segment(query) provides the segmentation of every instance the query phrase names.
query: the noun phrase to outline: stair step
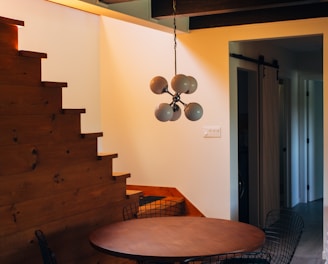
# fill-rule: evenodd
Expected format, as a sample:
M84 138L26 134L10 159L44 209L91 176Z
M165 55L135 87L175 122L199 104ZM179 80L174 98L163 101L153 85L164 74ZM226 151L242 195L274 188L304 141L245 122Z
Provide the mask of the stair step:
M19 56L16 50L16 54L9 53L5 52L0 54L0 58L1 62L0 67L0 83L4 84L15 85L40 85L41 81L41 58Z
M130 173L122 172L113 172L112 175L113 179L117 180L122 179L124 180L131 177L131 174Z
M18 52L19 56L27 57L36 58L47 58L47 54L45 53L37 52L22 50L21 50Z
M17 56L18 38L18 29L16 25L13 25L5 23L0 23L0 53L15 56ZM1 22L1 18L0 16L0 20Z
M39 85L32 86L24 85L20 85L0 84L0 115L20 115L18 114L26 115L45 114L60 113L62 109L62 91L61 87L51 88L50 89Z
M116 153L98 153L97 157L99 161L100 160L107 158L114 159L112 158L117 158L118 156L118 154Z
M86 137L86 139L81 139L80 128L78 127L80 124L80 116L74 115L50 114L46 113L42 113L30 115L21 113L22 114L2 115L1 106L0 109L0 125L1 129L0 138L0 145L15 144L45 144L48 142L56 142L57 144L66 142L67 143L71 141L84 141L92 139L96 142L95 137Z
M138 196L139 197L143 196L143 192L139 190L126 190L126 195L128 199L129 199L134 196Z
M81 134L81 137L84 138L95 138L102 137L103 135L103 133L101 132L98 132L94 133L85 133Z
M84 109L62 109L62 114L79 114L86 113L86 110Z
M67 87L67 82L54 82L46 81L42 81L41 84L44 87L50 88L54 88Z
M24 21L17 20L4 17L1 17L0 15L0 23L2 23L11 25L24 26Z

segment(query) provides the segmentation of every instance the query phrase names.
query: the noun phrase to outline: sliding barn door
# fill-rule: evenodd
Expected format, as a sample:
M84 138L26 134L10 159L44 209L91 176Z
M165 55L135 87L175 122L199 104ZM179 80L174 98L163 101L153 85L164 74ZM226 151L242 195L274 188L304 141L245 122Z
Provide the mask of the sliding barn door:
M280 170L279 161L280 156L279 135L279 94L278 71L276 67L259 64L261 60L247 60L245 57L241 58L232 57L230 61L231 87L231 122L237 126L231 126L231 137L232 169L231 182L234 188L238 185L239 189L238 198L238 220L258 226L263 226L267 212L280 207ZM237 193L233 193L235 198ZM238 167L236 171L235 164ZM239 172L237 176L235 171ZM238 176L238 182L235 180Z
M265 218L266 213L272 209L276 209L280 207L280 191L279 158L279 95L278 70L272 67L260 65L259 70L259 78L260 108L259 117L260 139L260 157L259 161L260 169L260 180L259 184L260 188L260 223L263 223Z

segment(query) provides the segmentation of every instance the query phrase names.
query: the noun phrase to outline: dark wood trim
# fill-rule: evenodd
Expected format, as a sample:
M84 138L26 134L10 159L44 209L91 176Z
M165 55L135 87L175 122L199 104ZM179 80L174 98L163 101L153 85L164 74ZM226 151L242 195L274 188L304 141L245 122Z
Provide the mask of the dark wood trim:
M293 0L252 0L248 1L240 0L236 1L226 0L216 1L218 0L209 0L205 1L193 0L180 0L176 2L176 16L189 16L191 17L217 14L230 13L251 10L292 7L309 5L310 4L319 4L327 1L309 0L301 0L297 1ZM173 15L173 0L166 1L162 0L151 0L152 12L152 18L161 18L168 17Z
M328 2L322 2L324 3L319 3L308 5L291 6L257 10L243 11L233 12L221 14L207 16L191 17L189 29L196 29L216 27L260 23L292 20L313 18L324 17L328 17Z
M24 26L24 21L17 20L4 17L1 17L0 15L0 23L7 24L11 25Z
M46 81L42 81L41 84L43 87L52 88L58 88L67 87L68 84L65 82L56 82Z

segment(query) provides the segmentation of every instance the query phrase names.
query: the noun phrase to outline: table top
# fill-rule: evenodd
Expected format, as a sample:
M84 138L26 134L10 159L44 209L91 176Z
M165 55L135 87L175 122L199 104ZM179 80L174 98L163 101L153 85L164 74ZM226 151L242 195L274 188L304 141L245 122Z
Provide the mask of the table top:
M100 228L91 233L89 240L93 247L105 253L116 256L138 260L162 260L179 261L193 257L209 256L229 252L241 252L254 251L263 245L265 238L263 231L255 226L235 221L220 219L200 217L190 217L179 216L175 217L160 217L136 219L114 223Z

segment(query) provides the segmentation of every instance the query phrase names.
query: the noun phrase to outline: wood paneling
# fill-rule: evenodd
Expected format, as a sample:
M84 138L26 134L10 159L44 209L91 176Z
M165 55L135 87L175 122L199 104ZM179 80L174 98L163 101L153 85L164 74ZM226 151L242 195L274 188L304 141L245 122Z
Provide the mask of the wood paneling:
M17 26L8 24L0 23L0 53L13 54L17 53L17 41L18 31Z
M138 202L141 192L126 192L126 180L131 174L123 172L113 172L113 160L119 156L115 153L98 153L97 142L102 133L81 134L80 115L85 113L85 109L62 109L62 88L67 87L67 83L41 81L41 60L48 56L44 53L25 51L17 51L17 25L23 22L0 17L0 186L0 263L12 264L21 263L42 263L41 254L33 231L40 228L47 237L48 242L58 259L58 263L73 264L73 263L124 264L135 263L129 260L113 257L98 252L89 245L88 236L94 229L100 226L123 220L123 207ZM177 190L164 188L167 196L183 197ZM202 214L187 201L189 213Z
M98 154L97 140L103 133L81 134L80 115L85 113L85 109L62 109L62 88L67 86L67 83L55 82L42 82L41 77L41 60L48 56L44 53L17 50L17 24L24 24L19 21L0 17L0 183L0 263L42 263L41 252L34 236L35 229L43 230L60 263L129 263L129 261L111 257L97 252L89 245L88 236L91 231L99 226L123 220L122 209L126 204L136 202L137 195L126 196L126 179L130 177L130 173L116 173L112 171L114 158L117 158L117 154Z
M17 52L17 56L8 54L0 54L0 62L1 60L0 69L0 84L26 85L41 85L41 62L40 58L20 56Z
M260 149L260 191L260 199L261 213L260 217L261 223L264 223L266 215L269 211L280 207L280 175L279 152L279 98L278 69L264 66L261 66L261 86L260 95L261 99L260 106L261 110L260 115L260 142L261 140Z
M37 85L33 86L21 85L0 84L0 89L2 93L0 100L0 115L14 115L18 114L27 115L40 114L40 112L44 114L55 114L60 112L62 108L62 87L50 87Z

